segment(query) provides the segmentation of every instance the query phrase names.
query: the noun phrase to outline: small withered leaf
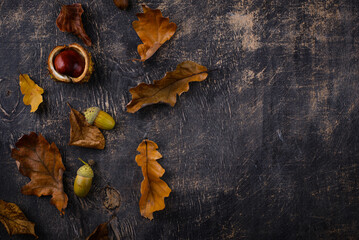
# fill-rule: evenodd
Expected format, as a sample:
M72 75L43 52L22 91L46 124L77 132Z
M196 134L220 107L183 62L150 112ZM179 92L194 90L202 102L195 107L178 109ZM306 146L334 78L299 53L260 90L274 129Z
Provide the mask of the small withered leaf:
M153 212L161 210L165 208L164 198L169 196L171 190L166 183L159 178L166 172L157 161L159 159L163 156L157 151L158 147L157 144L152 141L148 140L143 140L136 150L141 153L137 155L135 159L137 163L141 168L144 179L141 184L141 197L139 203L140 211L142 216L147 218L151 220L153 219Z
M31 105L31 111L29 112L35 112L38 108L39 104L43 102L43 99L42 95L44 92L43 88L39 87L35 82L31 80L28 74L20 74L19 77L19 83L21 92L24 96L23 101L25 105Z
M86 120L84 115L78 111L74 109L69 105L70 109L71 109L70 118L71 129L70 130L70 138L69 145L91 148L100 149L104 149L105 145L105 139L103 135L99 129L95 126L90 125Z
M163 44L173 36L177 28L176 24L172 22L170 23L168 18L164 18L160 10L158 9L151 9L144 5L142 5L144 13L139 13L136 15L139 20L132 23L134 29L140 38L143 44L138 45L137 49L140 56L141 57L140 61L144 62L152 56L160 47Z
M100 224L86 239L87 240L109 240L109 236L107 235L109 234L108 227L108 222Z
M52 195L50 203L56 206L61 215L64 214L64 210L67 206L68 198L63 189L63 174L65 170L59 150L54 142L50 145L42 135L32 132L28 135L25 135L15 144L16 148L12 149L11 157L15 159L20 173L25 176L29 177L31 180L29 183L22 187L21 192L22 194L27 195L45 196Z
M79 3L74 3L76 4L68 5L63 5L61 9L60 13L56 21L56 24L59 29L63 32L67 32L72 33L78 36L87 46L91 46L92 44L91 40L86 33L84 29L82 21L81 16L84 11L81 4Z
M7 202L0 200L0 222L2 222L10 236L18 234L30 234L38 238L38 237L35 233L35 224L27 219L25 215L17 205L13 203Z
M132 100L127 106L127 112L133 113L138 111L141 108L148 105L159 103L167 103L173 107L175 105L177 96L189 90L189 82L202 81L206 79L208 75L207 68L191 61L186 61L179 64L175 70L175 71L166 73L165 77L160 80L155 80L153 84L140 83L139 85L129 90L132 96Z

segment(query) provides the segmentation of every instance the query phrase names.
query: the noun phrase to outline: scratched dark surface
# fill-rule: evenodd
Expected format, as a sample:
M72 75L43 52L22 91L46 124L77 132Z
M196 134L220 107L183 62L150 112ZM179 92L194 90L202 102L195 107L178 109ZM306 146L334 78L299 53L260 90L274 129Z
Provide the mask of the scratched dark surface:
M35 230L41 239L85 239L98 224L109 220L111 213L103 207L103 188L109 184L121 193L121 205L110 229L111 239L359 239L359 187L358 180L359 164L359 2L355 0L261 1L175 0L133 1L129 11L119 11L111 0L97 1L80 1L85 11L82 18L85 28L93 43L88 49L92 54L95 64L95 71L89 83L79 85L59 83L49 79L46 63L48 55L55 46L76 42L84 45L76 36L58 31L55 21L63 1L0 0L0 199L16 203L31 221L36 222ZM24 196L19 191L29 180L18 172L15 162L10 156L15 143L21 136L32 131L40 133L50 142L55 142L61 152L66 170L64 177L65 192L69 195L69 204L63 218L50 202L50 197ZM174 108L166 105L149 106L134 114L126 113L126 105L131 99L128 89L142 82L149 82L161 78L183 60L192 60L213 70L204 82L191 84L189 91L181 96ZM165 199L166 208L154 214L154 220L150 221L140 216L138 204L142 174L135 161L136 148L145 137L156 142L163 157L159 162L167 170L162 179L173 189L170 197ZM164 44L154 56L144 64L128 61L138 57L136 48L140 41L131 25L144 2L151 8L158 8L179 26L172 40ZM98 106L113 115L117 123L115 130L103 132L107 143L105 150L91 150L68 145L70 129L68 101L78 111L91 106ZM80 200L73 194L73 183L79 164L78 157L96 160L94 186L87 198ZM23 104L18 82L19 72L29 74L34 81L45 89L44 101L36 113L30 113L30 107ZM4 227L0 225L0 239L9 239ZM10 239L34 239L23 235Z

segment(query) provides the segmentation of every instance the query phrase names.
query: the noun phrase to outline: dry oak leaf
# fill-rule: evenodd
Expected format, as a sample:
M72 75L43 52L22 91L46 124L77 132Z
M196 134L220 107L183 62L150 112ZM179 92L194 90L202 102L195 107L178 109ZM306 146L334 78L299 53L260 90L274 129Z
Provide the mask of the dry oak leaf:
M108 222L100 224L86 239L87 240L109 240L108 233L109 235L108 226Z
M78 36L87 46L91 46L92 44L91 40L86 33L84 29L82 21L81 16L84 11L81 4L79 3L74 3L76 4L68 5L63 5L61 9L60 13L56 21L56 24L59 29L63 32L67 32L72 33Z
M70 118L71 129L70 130L70 140L69 145L91 148L100 149L104 149L105 145L105 139L103 135L99 129L95 126L90 125L86 120L83 114L78 111L74 109L69 105L70 109L71 109Z
M132 23L134 29L143 43L143 44L138 45L137 49L139 54L141 58L140 61L144 62L146 60L150 58L160 47L163 44L173 36L177 28L176 24L172 22L170 23L168 18L164 18L160 10L158 9L151 9L144 5L142 5L144 13L140 13L136 14L139 20ZM134 60L140 60L136 59Z
M165 77L160 80L155 80L153 84L140 83L139 85L129 90L132 95L132 100L127 106L127 112L133 113L138 111L141 108L148 105L155 104L160 102L169 104L173 107L175 105L177 96L189 90L189 82L202 81L206 79L208 75L207 68L191 61L186 61L179 64L175 70L175 71L166 73Z
M43 88L39 87L35 82L31 80L28 74L20 74L19 77L19 81L21 93L24 95L23 100L24 104L27 105L31 105L31 111L29 112L35 112L38 108L39 104L43 102L43 98L42 95L44 92Z
M135 159L137 163L142 169L144 179L141 184L141 196L139 204L141 215L151 220L153 219L153 212L161 210L165 208L164 197L168 197L171 191L167 184L159 178L164 174L165 170L161 166L156 160L162 158L162 155L155 149L159 149L158 148L157 144L152 141L148 140L143 140L141 144L138 146L137 151L141 153L137 155Z
M65 170L59 150L54 142L50 145L42 135L32 132L28 135L25 135L19 139L17 143L15 144L16 148L12 149L11 157L15 159L19 170L21 174L30 178L31 180L29 183L22 187L21 193L25 195L35 195L39 197L42 196L52 195L50 203L56 206L62 216L64 214L64 210L67 206L68 198L63 189L63 174Z
M35 234L35 230L34 228L35 224L27 219L25 215L17 205L13 203L7 202L0 200L0 222L2 222L10 236L18 234L31 234L37 238L39 237Z

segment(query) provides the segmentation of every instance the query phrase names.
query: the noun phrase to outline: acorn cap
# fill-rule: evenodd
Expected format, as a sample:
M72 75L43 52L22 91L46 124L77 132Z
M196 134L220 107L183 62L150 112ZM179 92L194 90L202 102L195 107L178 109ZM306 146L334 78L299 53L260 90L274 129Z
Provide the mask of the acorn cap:
M101 110L100 108L96 107L91 107L87 109L86 110L84 113L86 119L89 124L92 125L94 122L96 118Z
M47 63L48 63L48 68L50 75L50 77L54 79L55 81L79 83L88 82L94 69L93 66L93 62L90 53L80 45L76 43L74 43L67 46L65 45L56 47L50 52ZM85 61L85 65L83 73L78 77L76 78L61 74L55 70L54 61L55 57L61 52L68 49L71 49L76 51L77 52L83 57Z
M95 177L94 176L93 170L92 169L88 164L84 162L85 165L79 168L77 172L77 175L84 177L91 178Z

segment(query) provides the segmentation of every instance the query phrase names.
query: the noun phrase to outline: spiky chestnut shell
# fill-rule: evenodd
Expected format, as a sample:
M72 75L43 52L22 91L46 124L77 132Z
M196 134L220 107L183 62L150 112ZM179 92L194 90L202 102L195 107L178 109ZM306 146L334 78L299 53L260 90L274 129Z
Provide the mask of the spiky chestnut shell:
M48 63L48 68L50 75L50 77L54 79L55 81L59 81L69 83L69 82L78 83L88 82L94 69L93 66L93 62L90 53L80 45L76 43L74 43L67 46L65 45L56 47L50 52L47 63ZM57 55L66 50L71 50L75 51L83 57L85 61L84 69L81 75L77 77L73 77L59 73L60 72L56 71L54 62Z
M113 118L107 113L101 110L100 108L96 107L91 107L87 109L86 110L84 113L86 119L89 124L94 125L101 129L108 130L110 130L114 128L115 124L115 122Z

